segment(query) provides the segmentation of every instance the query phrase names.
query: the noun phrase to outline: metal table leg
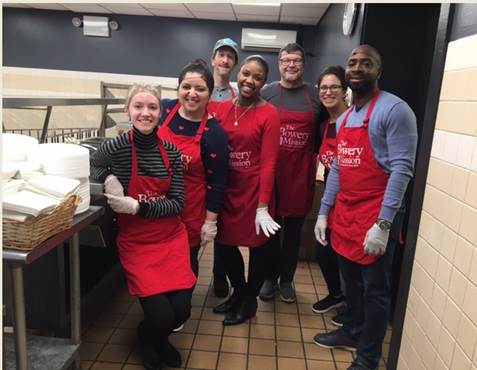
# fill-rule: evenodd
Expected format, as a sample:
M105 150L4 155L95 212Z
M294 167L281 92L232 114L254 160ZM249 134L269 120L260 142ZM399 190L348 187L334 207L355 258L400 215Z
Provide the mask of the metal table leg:
M71 292L70 296L71 312L71 338L73 344L80 344L81 340L81 316L80 309L81 304L80 297L80 262L79 239L79 233L75 233L71 238L69 242L70 246L70 276ZM79 353L74 362L74 369L80 369L80 364Z
M16 370L26 370L27 368L26 330L25 307L24 296L23 273L21 265L11 264L10 267L12 279L12 285L14 316L14 321L15 325L14 330L15 343L16 361Z

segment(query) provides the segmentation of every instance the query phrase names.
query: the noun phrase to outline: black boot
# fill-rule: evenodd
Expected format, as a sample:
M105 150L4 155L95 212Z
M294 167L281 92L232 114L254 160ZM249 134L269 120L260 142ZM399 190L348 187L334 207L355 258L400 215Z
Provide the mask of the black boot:
M182 362L180 353L167 339L156 347L162 360L168 367L180 367Z
M221 314L226 313L232 310L240 305L241 301L242 301L241 296L237 290L238 289L234 289L233 293L227 300L213 308L213 312L216 313Z
M144 368L147 370L161 370L162 368L159 356L157 352L155 347L154 342L145 322L146 321L142 321L137 328L137 332L138 342Z
M238 309L227 312L223 321L224 326L234 325L238 325L255 316L257 309L257 301L256 297L248 297L250 296L244 298L241 304Z

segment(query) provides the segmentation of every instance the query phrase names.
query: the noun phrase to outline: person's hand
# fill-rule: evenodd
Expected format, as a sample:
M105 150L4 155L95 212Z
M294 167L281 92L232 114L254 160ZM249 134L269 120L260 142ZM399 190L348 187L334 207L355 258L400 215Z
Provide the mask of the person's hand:
M139 210L139 202L135 199L131 197L127 196L117 196L106 193L104 194L108 199L108 203L114 212L119 213L123 213L132 215L136 215Z
M318 215L314 230L315 234L315 237L318 242L324 246L328 245L328 242L326 236L327 224L327 220L328 216L326 215Z
M105 187L105 193L121 197L122 196L124 196L124 191L123 187L119 181L116 176L111 174L112 175L107 176L104 183Z
M259 207L256 211L255 225L256 227L256 234L259 235L260 227L267 238L271 235L274 235L277 230L280 229L280 225L274 221L268 212L268 207Z
M205 220L205 221L201 228L201 234L200 232L201 240L201 244L204 244L209 241L213 241L214 240L217 233L217 221L207 220Z
M386 250L387 243L389 238L389 234L390 230L382 230L375 222L367 232L363 243L364 249L364 253L371 256L380 256L384 254Z

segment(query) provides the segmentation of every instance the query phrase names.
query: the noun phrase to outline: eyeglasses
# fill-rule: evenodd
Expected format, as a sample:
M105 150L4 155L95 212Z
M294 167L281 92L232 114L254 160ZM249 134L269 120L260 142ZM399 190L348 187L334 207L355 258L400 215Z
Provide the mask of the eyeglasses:
M328 86L324 85L319 87L320 93L326 93L327 90L330 90L330 92L335 93L340 92L338 91L342 90L342 86L340 85L334 85Z
M281 65L285 66L289 66L292 62L293 63L297 66L299 66L303 65L303 59L280 59L279 61Z

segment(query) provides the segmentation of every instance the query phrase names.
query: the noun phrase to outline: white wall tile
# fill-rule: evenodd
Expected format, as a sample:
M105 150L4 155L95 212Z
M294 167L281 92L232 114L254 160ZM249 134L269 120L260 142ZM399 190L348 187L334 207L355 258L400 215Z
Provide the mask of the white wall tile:
M445 65L445 71L476 67L477 65L477 53L474 51L477 50L477 34L463 38L453 41L448 44L448 48Z
M431 152L431 156L440 159L442 159L444 155L445 145L445 131L437 130L435 130L433 138L433 142Z
M477 137L475 138L474 139L474 149L471 162L470 169L473 171L477 171Z
M459 326L457 337L457 343L460 345L467 357L472 358L473 353L477 342L477 326L473 324L471 320L464 314L461 319Z
M475 137L466 135L459 134L458 144L457 159L454 163L458 165L467 169L470 168L474 147Z
M456 249L453 263L455 267L459 269L462 274L468 276L470 269L472 258L473 251L475 247L462 237L458 237Z
M459 227L459 234L472 244L477 245L477 209L475 209L466 205L463 205L462 210L462 214Z
M449 295L458 307L461 307L464 301L467 284L467 279L457 268L453 268L450 282L448 291Z
M459 145L460 137L461 135L449 132L445 132L444 134L445 140L445 146L443 154L443 159L448 162L454 164L457 162L459 149Z
M450 367L454 351L455 345L455 341L454 339L448 331L444 328L441 332L441 334L439 340L438 352L447 367Z
M471 362L470 360L465 354L460 346L456 345L453 357L451 364L451 369L460 370L470 370L471 368Z
M456 338L461 315L460 314L461 310L459 308L449 296L446 301L446 305L444 313L443 322L446 328L453 337Z
M473 323L477 326L477 286L473 285L474 284L469 283L467 287L465 296L464 300L463 309L464 312Z

